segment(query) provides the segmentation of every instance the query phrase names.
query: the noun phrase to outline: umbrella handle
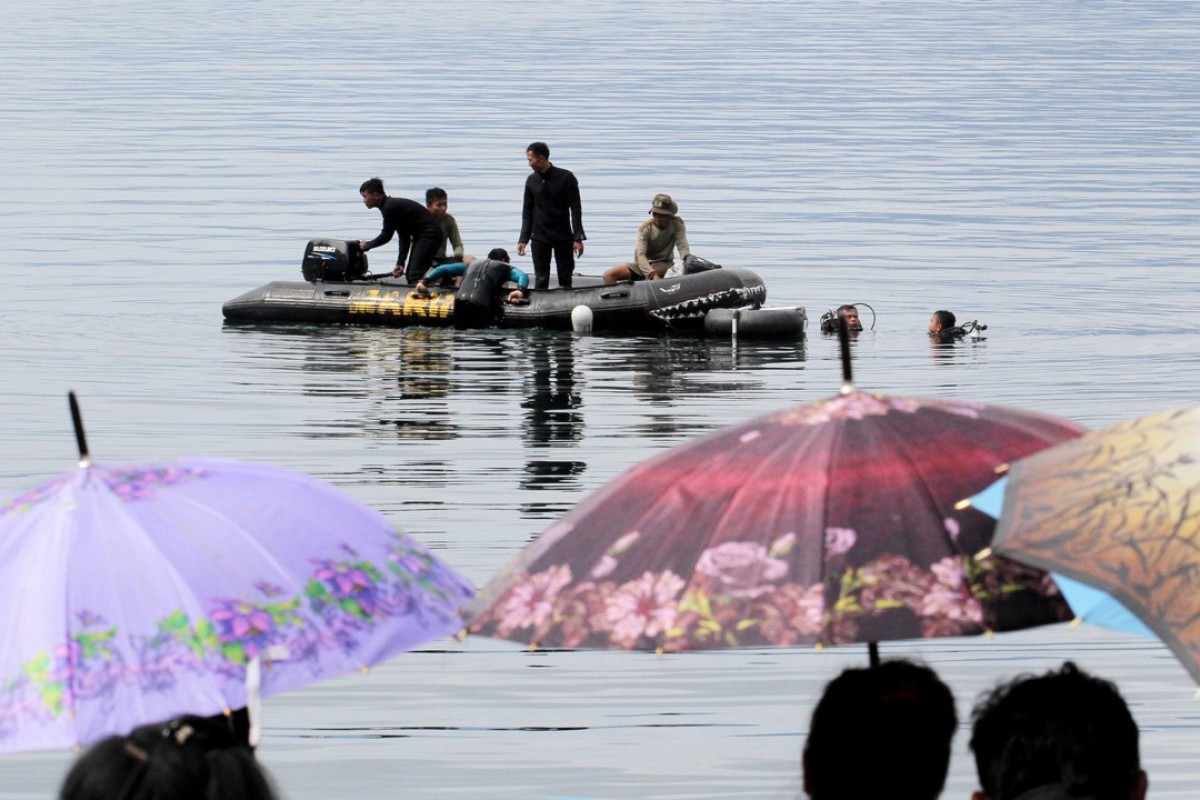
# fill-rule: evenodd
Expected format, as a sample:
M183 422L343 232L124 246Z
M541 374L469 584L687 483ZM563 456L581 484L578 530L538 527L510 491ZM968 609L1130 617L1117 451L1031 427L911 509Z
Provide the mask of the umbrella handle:
M80 410L76 395L72 390L68 392L69 403L80 460L79 465L85 468L90 462L89 453Z

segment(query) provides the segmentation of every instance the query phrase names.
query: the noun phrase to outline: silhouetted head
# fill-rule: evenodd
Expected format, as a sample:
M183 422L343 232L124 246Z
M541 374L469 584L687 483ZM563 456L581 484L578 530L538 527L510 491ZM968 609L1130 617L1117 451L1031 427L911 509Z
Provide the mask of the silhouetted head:
M1146 781L1140 766L1137 725L1114 683L1085 673L1070 661L1058 668L1039 676L1023 675L992 690L979 701L972 712L973 725L970 746L974 754L981 791L975 795L980 800L1014 800L1030 790L1055 786L1064 796L1092 800L1136 800L1144 796Z
M59 800L262 800L275 800L275 794L269 779L257 762L251 750L226 721L189 715L138 728L127 736L112 736L93 745L73 765L60 787Z
M813 713L804 753L804 789L815 800L934 800L942 791L949 765L952 738L958 722L953 695L932 669L906 660L888 660L876 667L847 669L828 684Z

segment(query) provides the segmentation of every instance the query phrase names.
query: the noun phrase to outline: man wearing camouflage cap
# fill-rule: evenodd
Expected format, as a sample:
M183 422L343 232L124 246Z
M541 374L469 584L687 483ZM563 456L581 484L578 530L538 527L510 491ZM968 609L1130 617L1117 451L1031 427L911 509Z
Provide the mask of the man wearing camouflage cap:
M654 196L649 212L652 217L639 227L635 248L634 262L614 266L604 273L604 282L609 285L626 280L660 280L673 265L673 253L676 249L682 262L690 253L684 221L678 216L678 207L669 194L660 193Z

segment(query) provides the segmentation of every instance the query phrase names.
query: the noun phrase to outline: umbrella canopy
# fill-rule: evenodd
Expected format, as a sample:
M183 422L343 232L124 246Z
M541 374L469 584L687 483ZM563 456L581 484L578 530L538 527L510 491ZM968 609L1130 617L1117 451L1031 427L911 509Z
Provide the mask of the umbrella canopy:
M382 516L308 476L264 465L214 460L193 460L126 468L89 465L85 457L80 468L0 504L0 752L81 745L180 713L213 714L247 705L246 671L261 664L264 695L367 666L459 629L458 606L473 594L470 586L416 542L394 531Z
M1044 570L1053 570L1106 593L1145 624L1170 647L1196 680L1200 681L1200 503L1196 495L1200 482L1200 406L1151 415L1094 433L1014 463L1009 470L1001 513L993 545L994 551Z
M981 566L969 557L990 541L995 521L976 510L955 511L955 501L990 484L998 465L1083 433L1079 426L1046 416L975 404L890 397L846 389L840 396L751 420L672 449L624 473L545 532L464 609L469 631L539 645L679 650L762 645L825 644L967 634L1024 627L1067 619L1070 612L1044 574L999 558Z
M1111 595L1055 572L1051 572L1051 576L1078 620L1122 632L1153 638L1154 634L1150 629ZM1000 518L1008 477L1002 477L984 491L963 502L995 518ZM990 554L992 549L987 547L982 558Z

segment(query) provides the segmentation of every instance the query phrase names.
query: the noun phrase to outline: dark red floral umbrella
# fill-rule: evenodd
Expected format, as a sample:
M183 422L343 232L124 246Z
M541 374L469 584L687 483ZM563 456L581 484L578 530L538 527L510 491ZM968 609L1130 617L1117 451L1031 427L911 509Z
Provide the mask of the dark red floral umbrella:
M999 466L1083 433L1079 426L1049 416L966 402L909 399L854 391L848 382L841 395L737 424L665 452L625 472L566 515L531 544L465 608L468 631L545 647L598 647L670 651L747 646L829 645L1010 630L1071 619L1071 613L1046 574L1001 558L977 562L971 556L989 543L996 521L974 509L955 510L957 501L990 485Z

